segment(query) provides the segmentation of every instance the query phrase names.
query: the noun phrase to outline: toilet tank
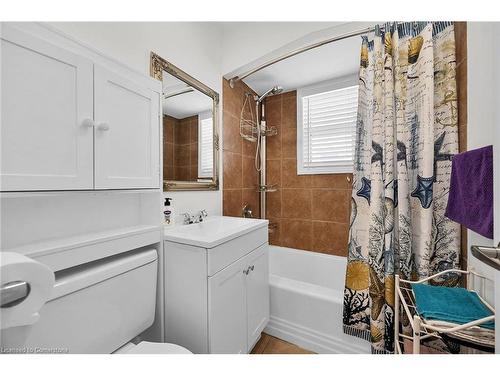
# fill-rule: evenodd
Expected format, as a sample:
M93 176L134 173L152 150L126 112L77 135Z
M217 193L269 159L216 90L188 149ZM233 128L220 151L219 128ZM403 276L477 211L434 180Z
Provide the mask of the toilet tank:
M155 248L135 251L65 270L56 273L56 282L52 297L40 311L40 319L32 328L25 346L28 350L36 352L67 353L111 353L129 341L152 325L155 313L157 262L157 253Z

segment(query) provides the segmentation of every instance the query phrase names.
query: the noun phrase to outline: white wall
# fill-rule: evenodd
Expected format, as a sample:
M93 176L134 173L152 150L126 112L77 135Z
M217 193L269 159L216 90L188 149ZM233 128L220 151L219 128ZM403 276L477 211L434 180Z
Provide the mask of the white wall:
M328 28L342 23L340 22L236 22L227 22L222 24L224 36L222 45L224 56L222 63L222 70L224 74L236 69L262 56L271 52L296 39L300 38L309 33Z
M493 33L494 23L468 22L468 38L467 43L468 47L468 113L467 136L467 149L473 149L492 144L495 121L495 110L498 106L496 96L496 88L493 77L495 70L499 67L495 64L496 52L494 46ZM492 270L474 257L470 252L470 245L480 245L493 246L493 241L469 230L468 233L469 265L493 276Z
M495 112L494 124L494 137L495 141L494 148L494 186L497 193L496 197L494 197L494 211L495 215L494 226L494 244L500 245L500 197L498 193L500 185L500 113L497 109ZM500 73L496 69L494 77L494 85L496 89L494 97L495 104L494 108L500 108L500 95L499 91L500 83ZM496 271L495 293L496 307L496 311L500 311L500 271ZM500 23L496 23L493 30L494 35L493 46L497 46L500 42ZM500 355L500 329L496 329L496 353ZM494 66L498 67L500 60L498 53L494 54Z
M222 90L222 73L221 69L222 55L222 28L215 23L149 22L67 22L62 23L50 23L51 26L105 54L144 74L149 75L150 52L154 51L167 60L185 71L221 94ZM218 191L202 192L168 192L164 195L174 199L174 207L177 214L184 212L194 212L204 208L212 215L219 215L222 211L222 189Z

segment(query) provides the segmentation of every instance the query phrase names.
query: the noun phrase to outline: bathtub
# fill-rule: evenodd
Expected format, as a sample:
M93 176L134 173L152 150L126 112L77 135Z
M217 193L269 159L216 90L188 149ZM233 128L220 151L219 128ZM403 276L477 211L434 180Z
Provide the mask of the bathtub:
M275 246L269 246L270 290L270 321L264 331L267 333L317 353L342 353L349 354L370 353L370 344L362 339L343 334L342 323L343 291L346 262L346 258Z

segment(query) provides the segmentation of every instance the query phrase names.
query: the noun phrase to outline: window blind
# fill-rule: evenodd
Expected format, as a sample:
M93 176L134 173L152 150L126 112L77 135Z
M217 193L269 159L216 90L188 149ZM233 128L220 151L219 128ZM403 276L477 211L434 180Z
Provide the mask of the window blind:
M298 167L305 173L341 173L352 172L354 155L354 148L358 99L358 85L347 87L319 93L302 97L302 165Z
M203 178L209 178L213 176L213 121L211 112L206 114L199 114L199 152L198 173L198 177Z

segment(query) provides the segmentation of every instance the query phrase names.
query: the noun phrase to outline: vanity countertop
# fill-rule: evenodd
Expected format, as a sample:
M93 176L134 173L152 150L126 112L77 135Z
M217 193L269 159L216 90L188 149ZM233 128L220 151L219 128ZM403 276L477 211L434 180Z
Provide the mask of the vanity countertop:
M260 219L254 219L224 216L212 216L206 218L203 222L194 224L184 225L175 225L171 227L165 227L164 234L164 240L179 243L206 248L213 248L221 244L262 227L268 226L268 220Z

